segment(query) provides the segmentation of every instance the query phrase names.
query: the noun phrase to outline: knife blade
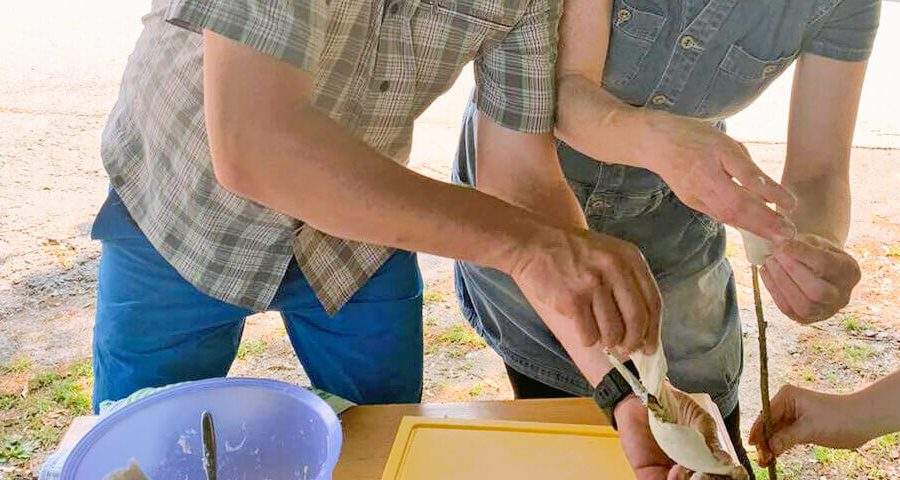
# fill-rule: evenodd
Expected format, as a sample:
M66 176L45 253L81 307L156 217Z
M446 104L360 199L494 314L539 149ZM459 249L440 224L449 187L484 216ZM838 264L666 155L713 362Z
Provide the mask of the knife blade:
M203 455L203 464L205 471L207 480L217 480L217 457L215 435L214 427L212 417L208 410L201 413L201 424Z

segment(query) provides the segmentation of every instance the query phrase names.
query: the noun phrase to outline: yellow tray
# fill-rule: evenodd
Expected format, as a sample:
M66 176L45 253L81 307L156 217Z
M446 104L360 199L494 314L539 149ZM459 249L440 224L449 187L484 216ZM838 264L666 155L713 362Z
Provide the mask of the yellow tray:
M403 417L383 475L382 480L468 480L479 479L502 480L603 480L635 479L634 475L626 460L615 431L609 427L527 422L491 421L476 421L414 417Z

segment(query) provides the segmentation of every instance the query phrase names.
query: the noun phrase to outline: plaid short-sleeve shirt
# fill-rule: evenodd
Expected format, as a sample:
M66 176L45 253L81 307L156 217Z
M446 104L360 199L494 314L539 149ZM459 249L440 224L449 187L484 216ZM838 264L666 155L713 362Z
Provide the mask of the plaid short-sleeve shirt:
M101 155L113 185L150 242L185 278L201 290L223 301L263 311L273 299L292 255L296 259L326 310L336 312L391 254L391 249L330 237L277 212L226 191L214 180L203 116L202 60L202 30L207 29L310 72L316 82L313 104L373 148L403 164L409 155L414 120L432 101L451 86L466 63L475 60L478 108L500 125L520 132L546 132L552 130L554 105L554 71L559 0L153 0L151 13L144 17L144 29L129 60L118 99L103 134Z

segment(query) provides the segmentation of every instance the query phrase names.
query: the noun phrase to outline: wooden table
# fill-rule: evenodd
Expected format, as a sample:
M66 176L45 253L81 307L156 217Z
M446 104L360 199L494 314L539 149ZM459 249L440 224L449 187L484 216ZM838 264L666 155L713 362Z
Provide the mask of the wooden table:
M380 480L401 420L405 416L416 416L442 418L530 421L558 423L607 425L608 421L592 400L584 398L571 399L522 400L506 401L479 401L475 402L361 406L354 407L341 414L344 438L341 457L334 474L334 480ZM96 422L96 417L77 417L60 442L61 447L73 447Z
M401 419L405 416L419 416L437 418L480 419L607 425L608 421L593 401L585 398L572 399L523 400L507 401L489 401L443 404L427 404L364 406L355 407L343 413L341 417L343 426L344 440L341 458L334 473L334 480L380 480Z

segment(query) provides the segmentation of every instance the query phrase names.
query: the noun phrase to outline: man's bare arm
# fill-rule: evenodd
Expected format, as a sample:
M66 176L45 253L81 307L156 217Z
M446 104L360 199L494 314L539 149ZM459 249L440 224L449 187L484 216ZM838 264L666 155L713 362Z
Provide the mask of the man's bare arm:
M554 224L582 229L587 228L583 212L562 172L551 134L522 134L501 127L483 115L476 114L476 131L477 187L482 191L534 212ZM594 315L600 316L599 335L605 345L625 345L627 349L634 348L644 337L657 335L659 316L659 294L654 280L645 261L636 246L612 237L598 235L608 249L619 253L623 260L621 269L607 269L604 284L595 292L592 300ZM533 289L532 297L538 297L532 304L568 352L589 382L596 385L611 368L599 343L588 346L576 341L572 329L578 325L567 318L557 317L547 305L566 300L554 298L554 291L546 289L543 283L520 283L519 287L527 294ZM578 278L569 278L566 282L575 285L583 280ZM643 325L650 325L651 331L643 330Z
M214 169L219 183L233 192L308 223L319 230L337 237L460 258L509 272L530 237L545 229L531 214L476 191L435 181L412 171L371 149L310 104L312 81L309 74L209 31L204 34L204 74L206 119Z
M228 190L301 220L326 233L343 238L457 258L500 270L512 276L521 285L536 285L528 300L534 303L553 298L541 317L550 324L564 321L572 332L567 341L591 344L598 341L598 323L615 320L595 315L590 304L609 273L626 269L624 254L584 230L552 224L535 214L478 191L432 180L400 165L352 137L345 129L310 105L311 76L297 69L208 31L204 33L204 85L206 120L214 169L218 181ZM655 342L655 337L642 336L633 348ZM653 327L645 324L633 327L648 332Z

